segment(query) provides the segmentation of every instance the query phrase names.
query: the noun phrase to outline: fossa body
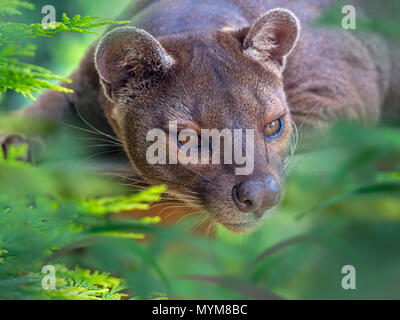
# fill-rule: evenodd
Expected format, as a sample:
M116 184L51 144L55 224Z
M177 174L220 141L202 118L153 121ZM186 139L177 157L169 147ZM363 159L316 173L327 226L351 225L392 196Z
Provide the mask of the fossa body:
M236 232L247 232L256 228L278 206L283 185L283 173L293 131L293 123L312 130L324 128L339 117L374 125L387 114L399 113L400 77L399 51L383 39L373 35L356 35L351 31L313 27L310 23L333 4L334 0L160 0L135 0L120 18L132 20L131 26L115 28L90 47L79 67L72 75L73 84L63 84L75 90L72 95L48 90L31 106L24 111L26 116L60 120L66 122L79 114L94 127L120 140L134 172L149 184L167 184L170 193L209 215L215 221ZM150 165L146 159L146 151L151 143L146 141L146 133L155 128L165 128L169 121L177 121L179 129L255 129L254 171L248 177L233 174L235 164L205 165Z

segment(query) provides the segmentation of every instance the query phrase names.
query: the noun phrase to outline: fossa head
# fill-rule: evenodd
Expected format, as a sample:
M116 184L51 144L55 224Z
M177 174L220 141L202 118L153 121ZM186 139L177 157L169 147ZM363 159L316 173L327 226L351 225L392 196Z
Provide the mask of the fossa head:
M282 174L292 135L292 121L285 95L282 76L286 59L296 44L300 29L297 18L289 11L284 9L274 9L262 15L248 27L237 30L200 31L196 33L176 35L156 39L145 31L132 27L118 28L107 34L99 43L96 53L96 66L110 107L106 111L114 129L123 143L131 162L150 184L167 184L171 193L178 195L196 195L196 204L230 230L237 232L247 232L256 228L269 213L273 212L280 200L283 185ZM201 129L253 130L253 170L247 175L238 175L235 170L239 165L235 160L231 163L207 164L150 164L145 154L153 142L147 140L148 132L156 128L165 131L167 151L173 143L177 151L186 153L204 147L206 141L201 141ZM197 139L179 139L179 133L190 128ZM176 122L176 132L171 132L168 123ZM243 136L243 152L246 151L246 140ZM226 151L222 143L221 154Z

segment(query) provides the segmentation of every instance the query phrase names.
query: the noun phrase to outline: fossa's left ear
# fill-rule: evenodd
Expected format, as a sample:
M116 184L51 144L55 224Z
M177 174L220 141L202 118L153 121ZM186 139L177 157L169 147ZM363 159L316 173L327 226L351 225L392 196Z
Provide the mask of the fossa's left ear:
M286 9L277 8L269 11L259 17L251 26L243 42L243 46L246 53L252 58L264 65L269 65L282 72L285 66L286 58L293 50L298 40L300 32L300 23L296 16L290 11Z

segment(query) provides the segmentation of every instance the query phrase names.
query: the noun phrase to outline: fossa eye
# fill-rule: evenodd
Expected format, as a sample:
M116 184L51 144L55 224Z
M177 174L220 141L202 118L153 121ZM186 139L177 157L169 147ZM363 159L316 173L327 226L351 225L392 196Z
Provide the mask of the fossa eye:
M178 137L178 141L177 141L179 148L188 150L193 149L191 150L197 149L201 149L201 138L197 135L186 135L188 134L181 135L179 132Z
M271 138L275 138L281 135L281 134L283 130L283 122L282 118L281 118L267 124L264 128L263 132L266 137Z

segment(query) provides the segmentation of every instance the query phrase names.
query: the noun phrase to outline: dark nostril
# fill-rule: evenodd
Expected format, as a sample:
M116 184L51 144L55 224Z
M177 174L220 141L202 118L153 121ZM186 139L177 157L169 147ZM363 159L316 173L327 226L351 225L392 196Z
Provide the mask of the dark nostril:
M238 185L233 188L232 193L233 199L236 205L240 211L248 213L258 209L262 205L263 199L262 190L262 184L252 181L246 181Z
M232 196L235 204L241 212L251 212L251 201L247 200L240 199L238 188L239 188L238 186L234 186L232 190Z
M250 179L244 181L240 184L233 187L232 194L233 200L240 211L247 213L256 211L260 213L277 205L280 199L281 193L280 185L272 175L265 175L256 180Z

